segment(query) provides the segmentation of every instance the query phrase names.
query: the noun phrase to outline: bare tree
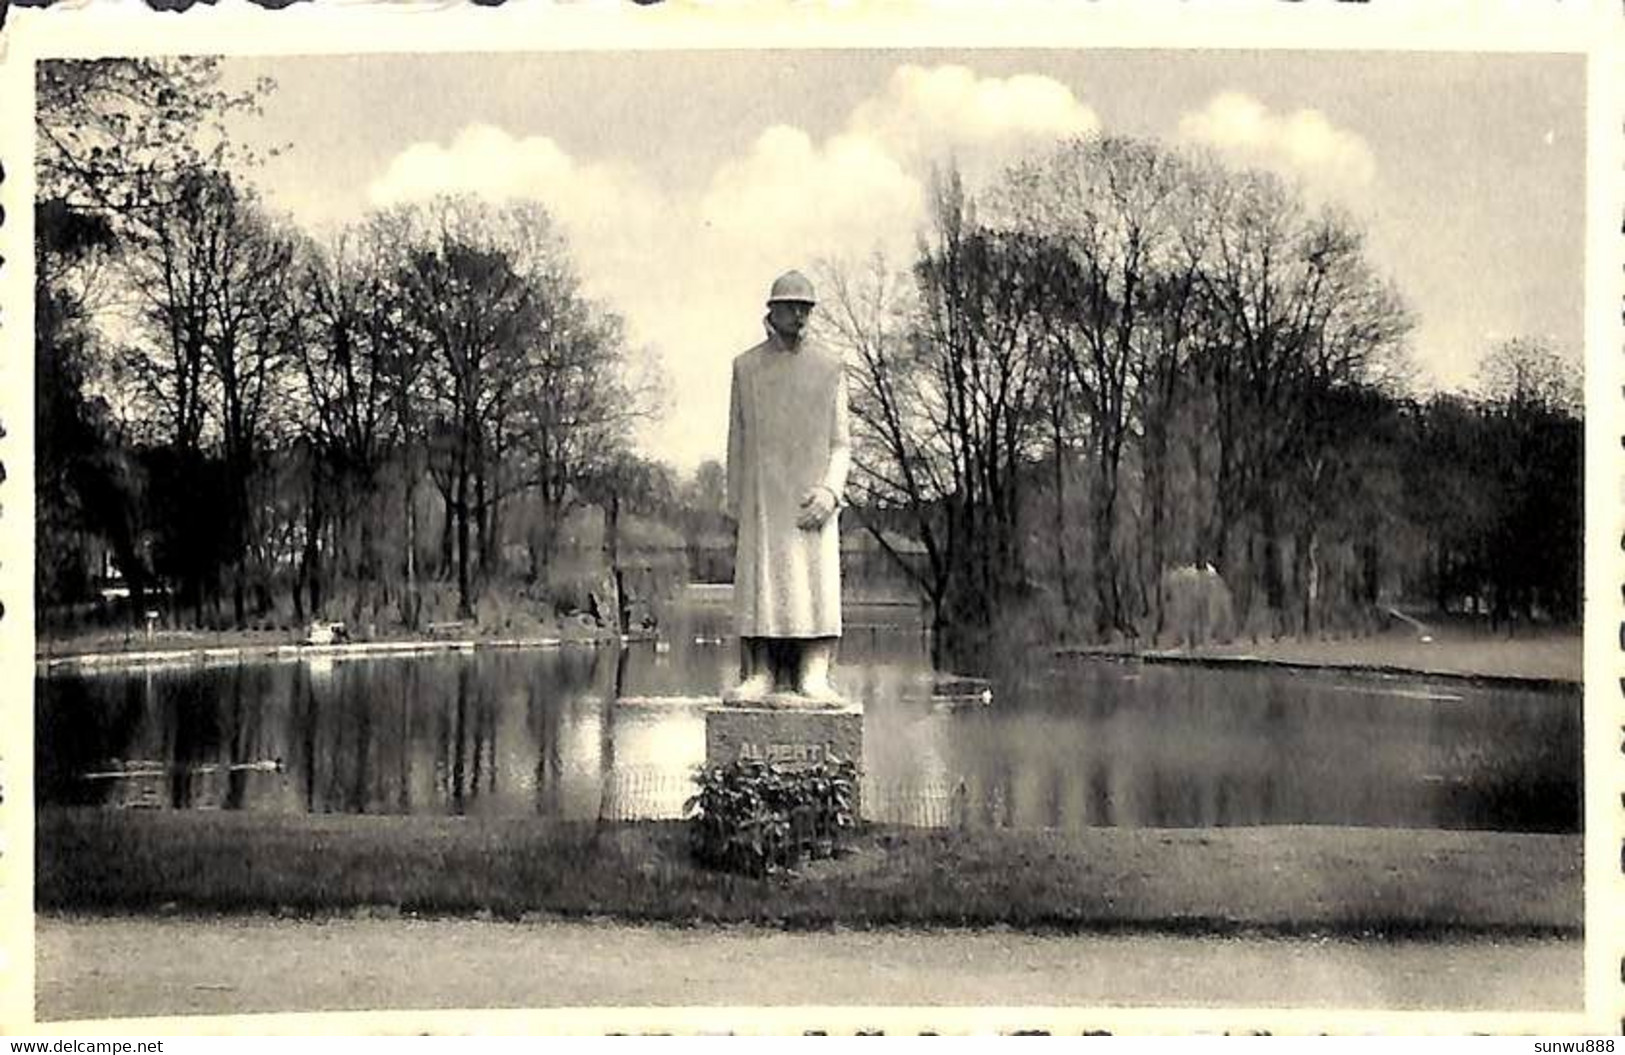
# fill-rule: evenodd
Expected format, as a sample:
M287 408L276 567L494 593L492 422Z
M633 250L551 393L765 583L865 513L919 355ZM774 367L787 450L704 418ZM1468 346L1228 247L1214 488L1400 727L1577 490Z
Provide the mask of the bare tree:
M927 419L916 402L916 394L928 380L923 361L914 356L910 329L916 306L909 277L893 271L883 256L875 254L858 270L825 261L820 268L820 285L830 291L814 321L822 335L847 360L854 445L854 486L861 497L855 508L872 537L917 586L940 619L956 559L952 527L942 515L949 496L949 471L930 444ZM900 527L919 540L926 552L923 568L895 548L886 529Z
M308 317L300 350L300 364L307 409L304 426L319 457L311 478L310 527L306 534L301 576L311 592L312 611L321 611L321 539L328 520L334 520L340 551L351 551L346 570L355 583L351 617L357 621L385 571L378 549L381 477L390 458L404 450L403 422L412 416L400 383L403 363L417 363L404 333L399 292L393 281L391 248L376 224L363 224L339 232L324 246L309 246L301 276L301 293ZM407 564L415 563L415 554L407 552Z
M1088 418L1091 457L1092 565L1097 633L1118 631L1133 635L1123 601L1123 576L1117 556L1120 482L1125 450L1135 428L1140 386L1166 332L1159 324L1169 289L1164 280L1174 252L1177 201L1185 174L1177 158L1154 144L1119 138L1096 138L1066 143L1036 169L1017 170L1007 192L1013 223L1059 250L1050 267L1050 292L1043 310L1045 336L1066 385L1050 401L1062 403L1075 391Z
M528 534L534 573L553 560L563 518L580 499L582 482L601 472L624 446L634 425L654 411L653 391L634 375L621 319L581 298L572 288L556 282L549 303L548 324L538 336L533 366L514 425L514 450L519 459L515 488L533 491L540 501L541 518Z
M1247 520L1253 524L1242 563L1259 571L1266 609L1278 614L1285 606L1285 579L1280 555L1282 484L1311 427L1312 394L1320 389L1361 382L1408 331L1411 321L1397 293L1366 264L1361 237L1346 219L1332 213L1310 213L1301 200L1273 176L1248 172L1207 179L1203 263L1199 276L1203 312L1202 377L1216 408L1215 432L1218 455L1215 514L1204 537L1204 554L1222 569L1229 568L1231 534Z
M120 388L114 360L124 335L109 336L121 258L159 225L168 223L178 195L188 193L190 172L253 164L255 158L227 136L224 124L231 115L254 111L273 85L265 79L238 93L220 88L218 58L52 60L36 68L36 396L41 422L37 502L44 569L40 589L55 590L53 568L82 559L83 538L104 535L115 550L136 610L144 610L149 568L141 534L143 475L128 435L122 434L115 417Z
M579 498L582 481L624 444L634 423L653 411L652 386L640 385L619 318L582 296L565 247L544 211L533 205L490 206L467 198L443 198L422 206L395 211L387 221L399 234L407 264L398 271L406 344L423 349L423 419L430 437L430 468L448 506L446 548L454 542L461 613L471 617L476 568L488 575L501 569L506 532L502 514L513 498L534 492L544 512L541 531L530 531L533 575L549 560L560 519Z
M406 298L406 317L435 357L429 377L435 403L450 433L450 512L455 532L459 615L472 619L475 594L473 534L480 509L477 491L494 456L487 425L505 407L523 360L526 343L541 317L537 291L502 250L477 243L457 224L456 202L440 208L436 229L422 242L413 246L399 276Z
M250 556L259 567L257 607L262 611L269 603L264 576L266 563L259 543L262 536L251 497L273 434L281 425L284 372L291 366L297 342L298 320L294 309L293 241L289 235L273 226L251 201L239 195L222 198L219 279L212 288L213 333L209 342L211 369L217 385L219 430L229 498L230 551L233 562L233 611L239 626L246 619Z
M1001 599L1013 596L1025 586L1018 526L1024 467L1038 449L1040 417L1036 402L1042 371L1036 313L1046 288L1043 244L1021 233L991 230L979 224L956 172L937 180L931 229L921 243L907 315L897 315L901 289L877 259L859 283L833 272L834 306L826 326L851 361L857 480L872 514L898 510L926 549L926 569L918 570L894 550L877 515L870 532L922 584L938 627L986 627Z
M1483 356L1475 373L1474 385L1480 397L1492 403L1510 406L1534 407L1575 416L1583 405L1580 372L1577 363L1562 354L1550 342L1526 337L1514 337L1499 342Z
M295 320L292 310L292 239L268 220L255 201L226 174L207 170L185 172L171 194L172 207L136 237L123 259L125 277L134 294L133 338L119 366L146 440L164 445L169 471L166 498L176 519L164 529L195 605L201 605L206 563L213 553L233 568L233 609L238 620L244 618L253 533L249 495L260 460L281 409L282 375L294 348ZM224 516L195 519L190 511L207 507L210 458L219 458L219 471L212 474Z
M1583 545L1582 403L1578 365L1546 340L1514 337L1500 342L1485 354L1477 370L1481 440L1476 446L1475 461L1499 494L1483 543L1482 579L1490 598L1495 622L1508 624L1541 616L1573 618L1579 614Z
M220 59L213 57L134 58L41 61L36 68L36 169L39 201L56 205L62 218L96 216L117 236L156 226L187 191L187 175L200 170L220 171L252 165L258 158L228 137L225 124L233 115L256 112L275 84L264 77L244 91L230 91L220 88Z
M623 447L598 460L593 469L582 477L577 487L583 499L599 506L604 518L602 552L613 595L607 602L616 632L625 636L631 629L632 597L627 585L621 545L623 512L652 512L672 506L675 495L675 477L668 467L636 455Z

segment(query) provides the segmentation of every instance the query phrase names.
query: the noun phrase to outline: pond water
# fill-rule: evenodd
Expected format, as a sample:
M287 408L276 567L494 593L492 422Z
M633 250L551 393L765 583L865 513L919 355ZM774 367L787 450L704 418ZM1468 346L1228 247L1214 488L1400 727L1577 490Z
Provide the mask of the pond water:
M930 667L927 642L910 608L849 606L837 680L866 703L864 812L874 819L910 823L1064 828L1323 824L1574 832L1581 826L1581 695L1576 691L1535 691L1420 678L1144 664L1050 656L1046 650L976 657L989 682L949 683ZM324 658L49 673L36 682L37 790L42 803L336 813L541 815L575 819L679 816L704 750L703 704L737 664L724 597L699 593L665 624L666 642L367 658Z

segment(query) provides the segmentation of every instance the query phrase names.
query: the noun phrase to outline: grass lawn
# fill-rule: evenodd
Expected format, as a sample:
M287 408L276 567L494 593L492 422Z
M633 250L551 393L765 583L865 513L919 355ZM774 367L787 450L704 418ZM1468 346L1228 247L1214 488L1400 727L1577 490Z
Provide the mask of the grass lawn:
M432 914L516 917L531 914L683 923L744 922L790 927L977 926L1086 930L1141 929L1182 932L1579 934L1581 926L1581 837L1502 833L1288 827L1181 830L1094 829L1082 832L868 828L856 836L850 854L760 881L707 871L692 865L680 821L599 826L524 819L298 816L247 813L42 809L38 816L37 900L40 910Z

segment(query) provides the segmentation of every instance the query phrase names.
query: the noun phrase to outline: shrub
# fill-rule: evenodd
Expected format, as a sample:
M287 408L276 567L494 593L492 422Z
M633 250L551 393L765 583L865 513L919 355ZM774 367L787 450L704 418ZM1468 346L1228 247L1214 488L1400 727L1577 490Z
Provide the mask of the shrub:
M1172 637L1175 644L1190 647L1233 639L1236 621L1231 593L1223 578L1211 567L1180 566L1163 570L1159 586L1163 605L1163 633Z
M602 589L602 575L593 569L556 567L549 569L545 575L545 592L549 596L555 615L567 615L586 611L589 607L589 595L596 589Z
M806 860L834 856L855 825L858 773L856 763L835 758L807 768L784 769L763 761L741 760L727 765L702 767L697 776L700 791L687 802L692 851L701 865L760 877L774 870L793 869Z

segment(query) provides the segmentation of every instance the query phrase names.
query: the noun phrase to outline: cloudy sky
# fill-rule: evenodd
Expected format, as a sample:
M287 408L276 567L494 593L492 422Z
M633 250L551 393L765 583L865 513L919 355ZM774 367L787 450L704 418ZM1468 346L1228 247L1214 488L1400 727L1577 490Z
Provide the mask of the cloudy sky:
M454 190L544 202L566 233L589 292L628 318L634 342L649 349L668 382L669 413L642 438L647 450L686 469L723 452L729 359L760 338L761 300L775 274L823 255L857 258L878 247L904 258L922 221L931 163L951 154L973 176L1056 137L1102 131L1205 144L1300 181L1309 196L1341 203L1364 223L1375 263L1398 283L1419 317L1414 353L1430 385L1463 386L1486 346L1504 335L1545 336L1578 359L1583 321L1584 69L1571 57L1209 52L1016 51L742 51L452 56L380 56L228 61L232 79L270 74L279 83L262 116L239 131L257 145L292 144L256 176L271 202L311 229L352 220L372 207Z

